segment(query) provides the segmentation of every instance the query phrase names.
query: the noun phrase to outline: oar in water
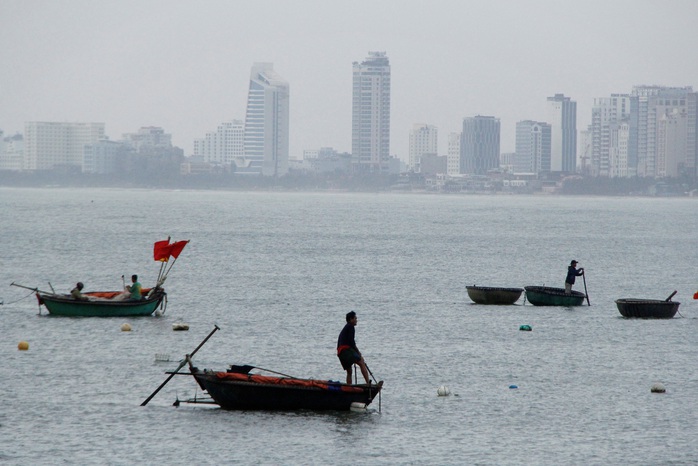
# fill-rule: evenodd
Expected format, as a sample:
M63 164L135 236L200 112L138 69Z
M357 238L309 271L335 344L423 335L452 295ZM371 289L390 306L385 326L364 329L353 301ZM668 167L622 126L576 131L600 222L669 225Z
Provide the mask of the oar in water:
M588 305L589 307L590 305L590 303L588 295L586 282L585 277L585 272L582 274L585 291L586 298Z
M216 324L213 329L210 333L196 348L193 352L188 355L180 364L175 371L171 373L167 379L143 402L142 402L141 406L147 405L152 398L168 383L185 364L187 364L187 359L190 359L206 342L219 328Z
M677 294L677 290L674 290L673 293L670 294L668 298L665 299L665 302L669 302L673 296Z

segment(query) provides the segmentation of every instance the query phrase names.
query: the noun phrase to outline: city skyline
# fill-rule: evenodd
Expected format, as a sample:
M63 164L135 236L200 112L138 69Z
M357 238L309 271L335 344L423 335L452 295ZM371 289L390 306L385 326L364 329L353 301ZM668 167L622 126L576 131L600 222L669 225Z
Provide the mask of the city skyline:
M359 2L348 7L307 0L293 5L275 1L261 10L251 5L211 1L203 9L185 2L131 1L84 4L76 1L30 3L6 0L0 24L0 59L5 64L0 71L0 87L3 93L0 126L6 136L23 131L26 121L105 122L105 131L113 139L144 126L160 126L173 135L173 143L191 155L194 143L223 122L244 118L250 65L259 61L271 62L294 89L290 117L290 157L299 158L304 150L330 146L342 152L351 152L351 66L371 49L387 52L392 68L390 154L408 160L409 131L416 122L433 125L440 131L438 154L447 154L447 134L459 131L464 117L491 114L501 120L502 152L514 151L516 122L525 120L546 121L546 98L561 93L577 102L577 131L589 126L594 98L629 92L637 85L691 86L698 73L698 64L689 59L697 35L691 21L698 11L698 4L689 1L589 2L575 4L538 0L524 4L500 2L485 3L435 2L426 9L397 2ZM304 13L312 8L321 23ZM545 44L543 48L529 47L533 43Z

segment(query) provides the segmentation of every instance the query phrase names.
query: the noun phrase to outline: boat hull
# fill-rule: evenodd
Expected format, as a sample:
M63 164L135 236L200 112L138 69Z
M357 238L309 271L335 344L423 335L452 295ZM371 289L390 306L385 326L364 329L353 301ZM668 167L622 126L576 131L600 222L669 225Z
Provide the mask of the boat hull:
M571 294L566 294L564 288L560 288L537 286L525 286L527 300L532 304L538 306L561 306L565 307L578 306L582 305L586 297L586 294L572 290Z
M673 318L678 311L680 303L678 302L658 300L644 299L623 298L614 300L621 315L626 318L665 319Z
M347 385L342 383L303 379L268 377L243 374L232 374L224 372L194 371L192 373L198 383L221 408L228 410L279 410L283 411L300 410L328 410L347 411L351 409L353 403L361 403L364 407L369 405L382 388L382 381L374 385ZM260 377L262 382L257 381Z
M51 315L77 317L124 317L147 316L152 314L163 301L167 293L163 291L154 294L149 298L137 301L136 300L114 301L107 300L93 301L82 301L67 297L42 294L38 295L40 304L43 304Z
M523 288L488 287L480 286L467 286L466 289L471 300L478 304L507 305L514 304L520 297L524 290Z

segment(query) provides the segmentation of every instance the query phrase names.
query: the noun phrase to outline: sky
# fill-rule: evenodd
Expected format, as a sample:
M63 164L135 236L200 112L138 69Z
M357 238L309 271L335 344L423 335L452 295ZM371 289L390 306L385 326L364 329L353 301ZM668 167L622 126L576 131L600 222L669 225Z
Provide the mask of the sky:
M440 155L446 155L448 134L460 131L463 118L487 114L501 119L501 152L514 152L516 122L526 120L546 121L546 98L561 92L577 102L577 130L584 130L590 122L593 99L616 93L630 93L634 85L692 86L698 91L698 0L508 0L371 0L297 0L293 1L181 0L0 0L0 128L6 136L24 132L25 121L101 122L112 141L145 126L159 126L172 135L173 143L190 156L194 140L214 131L223 121L244 120L250 70L254 62L270 62L290 86L290 158L301 158L304 150L330 146L341 152L351 152L351 112L352 62L365 60L369 51L386 51L391 65L391 154L408 160L409 132L417 122L438 127Z

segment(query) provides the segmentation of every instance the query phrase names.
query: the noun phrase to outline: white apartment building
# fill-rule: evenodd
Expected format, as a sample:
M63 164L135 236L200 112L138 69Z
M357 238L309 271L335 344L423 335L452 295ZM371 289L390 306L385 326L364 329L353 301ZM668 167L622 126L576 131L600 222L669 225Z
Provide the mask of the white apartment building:
M389 171L390 143L390 108L391 70L388 57L385 52L369 52L369 56L361 63L353 62L352 123L352 155L359 165L358 170L363 171L384 172Z
M283 176L288 172L289 162L289 103L290 91L289 84L278 74L274 71L272 63L255 63L251 70L244 131L244 150L246 165L237 167L237 173L261 174L267 176Z
M611 97L601 98L595 98L592 110L592 118L591 129L592 145L590 166L592 176L611 176L611 152L618 154L618 149L615 145L622 141L616 137L612 137L611 130L621 123L626 122L630 125L631 119L631 96L627 94L612 94ZM632 158L629 148L628 158ZM632 169L627 173L632 176Z
M22 135L18 134L8 137L3 137L3 132L0 130L0 170L13 170L15 171L22 170L23 166L24 152L24 141Z
M94 144L101 140L105 139L105 123L74 123L52 122L26 122L24 134L24 169L39 170L70 166L79 167L82 171L83 163L84 149L86 145Z
M422 124L414 124L409 136L409 169L416 173L421 172L421 157L425 155L438 155L438 131L436 127L432 125Z
M447 174L452 176L461 174L460 169L461 164L460 160L461 154L460 148L461 140L461 132L451 132L448 136L447 161Z
M232 163L239 164L241 160L244 160L244 123L240 120L233 120L229 122L224 122L220 124L215 132L207 133L205 137L194 141L193 156L198 157L206 163L231 165Z
M551 125L547 123L525 120L516 123L515 157L513 169L514 173L538 174L551 171Z
M551 131L550 154L550 171L555 172L574 172L576 168L577 132L576 127L576 102L567 97L562 94L556 94L552 97L547 97L547 104L548 114L547 116Z

